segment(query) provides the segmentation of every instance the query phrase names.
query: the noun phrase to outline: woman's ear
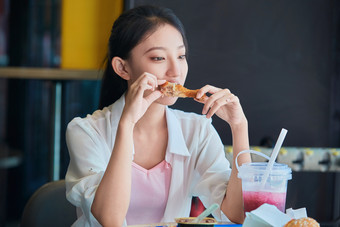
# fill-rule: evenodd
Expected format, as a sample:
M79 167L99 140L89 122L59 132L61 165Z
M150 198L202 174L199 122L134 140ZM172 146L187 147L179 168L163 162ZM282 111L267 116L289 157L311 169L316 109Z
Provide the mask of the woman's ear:
M121 77L126 80L130 80L130 76L127 70L127 66L126 61L119 57L114 57L111 63L114 71Z

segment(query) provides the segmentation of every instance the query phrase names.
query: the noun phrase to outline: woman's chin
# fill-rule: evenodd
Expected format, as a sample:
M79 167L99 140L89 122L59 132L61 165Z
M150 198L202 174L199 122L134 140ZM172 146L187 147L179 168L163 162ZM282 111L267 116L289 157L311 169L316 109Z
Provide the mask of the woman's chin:
M160 97L157 101L157 103L164 105L170 106L175 104L178 98L179 97L173 97L163 96L165 97Z

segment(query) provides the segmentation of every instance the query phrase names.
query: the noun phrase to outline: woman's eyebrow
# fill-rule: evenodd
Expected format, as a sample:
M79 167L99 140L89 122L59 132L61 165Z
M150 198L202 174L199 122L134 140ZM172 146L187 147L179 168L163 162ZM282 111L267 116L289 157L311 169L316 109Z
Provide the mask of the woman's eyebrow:
M164 47L153 47L149 48L149 49L145 51L144 55L148 53L149 52L153 51L154 50L164 50L165 52L166 48Z
M167 48L159 46L155 46L157 47L152 47L145 51L146 52L142 55L148 54L147 53L152 51L155 50L161 50L166 51L167 49ZM179 46L178 45L177 49L181 49L186 47L185 46L184 44Z
M178 46L178 49L186 48L185 47L184 43L183 45Z

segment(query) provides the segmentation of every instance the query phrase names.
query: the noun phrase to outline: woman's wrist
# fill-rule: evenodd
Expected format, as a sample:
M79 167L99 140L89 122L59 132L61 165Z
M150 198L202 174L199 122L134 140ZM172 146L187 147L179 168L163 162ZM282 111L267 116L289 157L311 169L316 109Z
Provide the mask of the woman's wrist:
M118 127L119 128L129 130L133 130L135 126L135 123L131 121L130 121L122 116L119 122Z
M235 159L238 154L238 153L244 150L248 150L249 148L248 128L248 122L246 118L244 118L244 120L238 124L232 125L231 127L233 139L233 150L234 150L233 154ZM248 162L252 159L250 159L250 155L247 155L241 154L238 161L240 165L241 164L245 162Z
M234 124L230 124L230 127L233 133L234 133L241 130L243 131L244 130L248 130L248 122L246 117L243 117L245 118L241 120L241 121Z

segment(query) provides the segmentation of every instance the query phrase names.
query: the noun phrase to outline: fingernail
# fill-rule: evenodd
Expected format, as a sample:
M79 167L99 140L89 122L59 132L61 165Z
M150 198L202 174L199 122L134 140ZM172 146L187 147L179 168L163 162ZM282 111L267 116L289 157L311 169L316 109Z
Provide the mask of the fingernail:
M201 96L200 92L197 92L196 97L197 98L199 99Z

